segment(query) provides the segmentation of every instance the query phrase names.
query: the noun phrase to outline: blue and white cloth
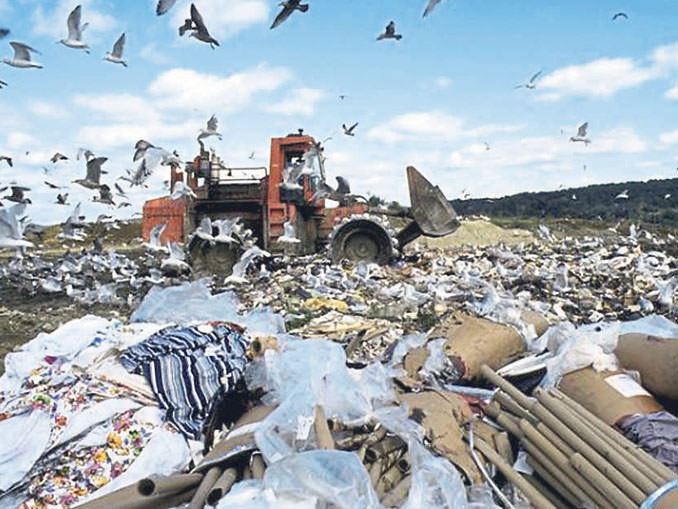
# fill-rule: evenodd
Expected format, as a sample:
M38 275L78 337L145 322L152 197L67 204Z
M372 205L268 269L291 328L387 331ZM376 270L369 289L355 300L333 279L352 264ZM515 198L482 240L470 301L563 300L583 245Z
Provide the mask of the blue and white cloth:
M235 385L242 376L246 365L246 349L248 345L246 338L231 326L223 324L192 327L178 326L169 327L157 332L146 340L127 349L120 357L122 365L130 372L144 375L149 382L161 408L166 410L166 419L174 424L186 437L200 439L202 426L212 397L223 384L226 390Z

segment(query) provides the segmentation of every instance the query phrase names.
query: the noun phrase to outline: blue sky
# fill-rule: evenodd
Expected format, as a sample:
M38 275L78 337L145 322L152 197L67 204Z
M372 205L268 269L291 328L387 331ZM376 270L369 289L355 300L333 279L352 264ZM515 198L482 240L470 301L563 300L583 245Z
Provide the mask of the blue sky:
M328 175L346 175L355 191L408 202L404 168L412 163L454 199L464 190L474 197L572 187L594 183L674 177L678 163L678 57L677 2L668 0L626 3L622 1L570 2L443 0L426 20L420 17L427 0L336 1L311 0L308 13L296 13L276 30L268 30L279 3L271 0L195 0L210 30L222 45L215 50L193 39L179 39L176 28L188 14L190 1L180 0L166 16L154 16L155 0L0 0L0 26L13 30L0 44L0 56L10 56L9 40L23 41L42 52L34 58L46 66L41 70L26 70L0 66L0 79L10 84L0 92L0 153L16 158L13 171L0 164L0 185L15 180L32 188L30 215L38 223L65 221L71 209L52 204L57 193L41 185L44 179L63 185L84 174L84 162L74 160L77 149L83 146L108 159L104 181L110 183L132 165L134 142L141 137L191 159L198 148L194 136L213 112L219 118L223 141L209 141L230 165L268 165L269 137L284 135L301 127L318 139L333 136L326 144ZM112 213L127 217L150 197L162 195L166 169L156 171L147 188L131 191L134 207L119 211L91 202L91 191L70 187L70 203L82 202L87 214ZM93 47L90 55L54 43L66 35L66 14L80 2L83 6L83 22L90 22L83 39ZM127 69L101 60L122 31L127 32ZM378 42L374 40L391 18L404 39ZM583 121L589 121L590 146L567 141ZM540 69L544 72L535 90L513 89ZM47 159L57 150L72 158L53 169ZM341 134L341 123L360 122L354 139ZM617 11L627 12L629 20L610 21ZM42 166L52 169L45 177Z

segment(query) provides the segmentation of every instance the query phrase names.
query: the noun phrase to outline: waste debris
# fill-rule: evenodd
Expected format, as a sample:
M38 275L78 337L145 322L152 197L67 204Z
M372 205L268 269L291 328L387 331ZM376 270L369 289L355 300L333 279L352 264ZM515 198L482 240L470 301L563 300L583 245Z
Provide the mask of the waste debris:
M36 254L2 263L2 285L42 297L69 290L74 299L127 307L118 319L89 315L63 324L51 333L43 333L6 355L0 386L0 434L18 438L0 443L0 506L28 508L234 507L245 508L458 508L675 507L678 493L678 420L675 416L678 347L674 279L675 261L662 237L639 230L634 237L563 237L542 228L532 243L441 249L410 245L401 258L384 266L364 262L331 264L323 255L292 256L245 250L235 278L163 275L164 249L140 247L141 253L87 252L48 259Z

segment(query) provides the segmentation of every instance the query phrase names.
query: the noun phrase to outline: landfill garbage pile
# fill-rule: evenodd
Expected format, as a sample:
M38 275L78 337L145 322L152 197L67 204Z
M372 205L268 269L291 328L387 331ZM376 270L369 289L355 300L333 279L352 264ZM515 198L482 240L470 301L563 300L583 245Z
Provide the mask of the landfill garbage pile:
M0 507L64 507L375 508L445 508L678 507L678 431L676 377L678 373L678 325L674 321L674 259L664 251L662 238L556 239L550 233L542 242L505 248L438 250L410 249L403 259L385 267L365 263L332 265L321 257L273 258L260 250L244 253L237 277L221 281L200 280L150 289L127 322L87 315L37 337L6 357L4 374L0 379L0 433L18 438L0 443Z

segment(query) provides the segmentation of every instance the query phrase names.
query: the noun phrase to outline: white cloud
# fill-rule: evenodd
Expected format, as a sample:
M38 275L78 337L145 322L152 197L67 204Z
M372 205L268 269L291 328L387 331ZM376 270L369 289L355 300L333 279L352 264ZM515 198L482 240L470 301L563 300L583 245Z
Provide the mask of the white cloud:
M322 90L310 88L291 89L286 98L274 104L269 105L264 108L266 111L288 115L293 115L297 114L304 115L312 115L315 111L315 106L317 102L325 98L328 95Z
M678 85L676 85L665 92L664 97L670 100L678 100Z
M669 132L661 133L659 137L661 143L665 145L672 145L678 143L678 130L674 130Z
M660 46L654 49L650 57L656 67L663 70L674 68L678 68L678 43L674 43L672 44Z
M151 95L160 107L179 110L195 109L218 112L223 115L232 112L248 104L258 92L276 90L291 78L292 74L288 69L281 67L269 67L261 64L261 66L225 77L202 73L190 69L178 68L164 72L151 83L148 89Z
M151 139L155 144L160 140L188 140L195 136L201 123L193 121L184 123L172 124L165 122L143 123L124 123L109 125L93 125L81 127L77 134L78 142L84 146L94 147L98 150L107 150L119 147L130 147L130 152L135 143L140 139Z
M368 133L369 138L387 143L393 143L408 140L427 140L434 141L447 140L452 141L459 137L466 136L475 137L502 131L505 132L519 130L522 126L499 125L493 124L469 129L465 128L463 119L438 111L432 112L415 112L398 115L389 121L378 125L371 129Z
M88 23L88 26L83 35L83 40L87 43L87 35L94 33L101 33L109 31L116 25L116 21L114 17L98 10L94 7L101 2L94 0L59 0L54 8L46 10L43 7L45 3L52 5L56 3L50 2L46 2L42 3L36 7L33 13L33 30L35 34L41 35L45 35L57 38L63 38L67 36L67 27L66 22L69 14L78 4L82 4L82 23Z
M439 77L434 80L435 85L440 88L447 88L452 82L451 78L443 76Z
M32 135L22 132L13 132L8 135L6 143L9 148L14 149L26 149L37 143L37 141Z
M548 99L557 100L564 96L575 96L609 98L618 91L634 87L658 76L658 69L654 67L641 67L631 59L625 58L603 58L585 64L568 66L557 70L549 74L537 83L538 89L547 91Z
M150 122L157 119L160 115L154 106L148 101L140 97L129 94L80 94L73 97L73 101L76 105L81 106L102 114L108 119L116 121L126 122L137 121L146 121Z
M34 100L29 105L29 110L37 116L58 118L63 117L67 115L67 111L63 107L50 103L46 101Z
M197 8L202 16L211 35L217 39L230 37L244 29L255 24L265 22L269 16L268 4L263 0L205 0L194 2ZM184 20L189 17L189 8L191 1L184 0L173 7L169 24L174 29L183 24Z
M157 65L167 65L171 63L172 59L165 53L159 50L155 42L151 42L142 48L139 54L141 58L147 61Z

